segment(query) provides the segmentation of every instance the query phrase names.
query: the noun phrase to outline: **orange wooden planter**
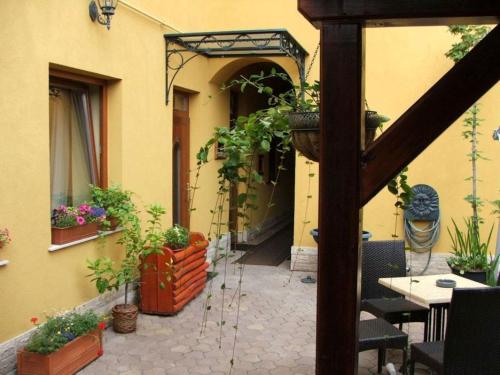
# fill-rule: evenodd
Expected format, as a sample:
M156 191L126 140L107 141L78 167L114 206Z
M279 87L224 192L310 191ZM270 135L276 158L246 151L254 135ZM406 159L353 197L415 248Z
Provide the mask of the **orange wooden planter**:
M190 233L190 245L183 249L174 251L166 247L163 248L163 254L150 254L143 262L141 269L140 298L140 308L143 313L170 315L177 313L190 301L203 291L206 281L208 264L206 258L208 242L201 233ZM171 276L171 280L167 282L167 274ZM145 270L143 264L147 264Z
M92 236L97 235L98 231L98 223L95 222L86 224L72 227L64 228L51 227L52 240L52 244L63 244L76 241Z
M17 375L70 375L75 373L82 368L102 355L102 331L98 330L94 330L69 342L63 347L56 352L45 355L27 351L23 349L17 352Z

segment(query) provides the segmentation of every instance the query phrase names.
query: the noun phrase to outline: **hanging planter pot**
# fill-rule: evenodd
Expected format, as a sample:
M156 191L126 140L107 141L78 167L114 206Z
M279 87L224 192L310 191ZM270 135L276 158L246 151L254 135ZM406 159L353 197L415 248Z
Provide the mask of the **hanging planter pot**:
M290 112L288 116L291 133L292 141L297 151L298 151L309 159L314 161L319 162L320 133L319 124L320 117L318 112Z
M288 115L289 124L291 132L292 141L296 149L306 157L311 160L319 162L320 146L320 116L319 112L290 112ZM380 115L375 111L369 110L365 110L365 145L367 146L374 141L377 128L384 122L389 120L386 116Z

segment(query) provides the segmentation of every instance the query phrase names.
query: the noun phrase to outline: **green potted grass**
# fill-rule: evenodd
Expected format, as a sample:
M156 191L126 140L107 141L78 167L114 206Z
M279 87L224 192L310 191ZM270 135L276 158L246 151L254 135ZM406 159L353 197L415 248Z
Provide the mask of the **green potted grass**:
M463 232L453 219L453 230L447 227L452 243L452 256L446 259L453 273L481 283L495 284L494 275L499 260L498 256L492 257L488 252L493 230L493 226L491 227L486 241L481 240L479 229L479 222L476 227L472 218L464 219L465 227Z

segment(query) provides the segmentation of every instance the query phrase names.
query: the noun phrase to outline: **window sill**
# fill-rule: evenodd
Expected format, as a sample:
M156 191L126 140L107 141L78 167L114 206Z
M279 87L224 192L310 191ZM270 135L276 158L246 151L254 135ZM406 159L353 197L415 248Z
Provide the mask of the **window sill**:
M49 246L48 250L49 252L53 252L61 250L66 248L75 246L79 244L87 242L92 241L99 238L101 236L108 236L118 232L122 231L122 228L118 228L112 231L103 231L98 233L100 234L92 236L79 240L63 244L57 245L53 244Z
M0 267L1 267L5 266L9 264L9 261L7 260L0 260Z

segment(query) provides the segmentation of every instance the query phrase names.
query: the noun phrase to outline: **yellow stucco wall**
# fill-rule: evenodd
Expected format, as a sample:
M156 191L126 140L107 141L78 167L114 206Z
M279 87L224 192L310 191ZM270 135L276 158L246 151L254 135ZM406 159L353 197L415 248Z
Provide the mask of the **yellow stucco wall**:
M165 62L163 34L167 32L240 29L285 28L312 54L316 48L319 34L296 10L296 1L287 0L265 1L261 0L230 2L223 0L182 2L171 0L161 2L148 0L120 2L110 30L89 21L87 2L35 1L1 1L0 56L0 168L2 179L0 187L0 228L8 226L14 241L0 252L0 259L9 259L10 265L0 268L0 343L30 328L29 318L51 311L72 308L96 296L96 291L86 278L85 260L104 254L117 258L120 252L109 237L104 245L96 240L49 254L50 237L49 210L50 206L48 112L48 73L50 65L87 72L109 79L109 182L120 182L125 188L136 193L135 199L140 205L157 202L167 207L166 226L171 222L172 105L165 106ZM452 65L442 56L452 41L445 28L368 30L366 95L370 105L394 119ZM190 90L191 148L191 167L195 167L195 153L213 132L213 127L228 124L228 95L219 89L220 83L247 62L234 62L230 59L209 59L198 57L191 61L176 78L176 87ZM461 126L454 125L410 166L410 183L430 183L440 194L444 229L451 217L460 218L470 211L462 198L468 191L464 178L470 174L466 159L467 143L460 138ZM491 130L498 125L500 89L498 85L482 99L483 137L480 147L491 160L480 163L480 195L484 200L498 198L499 180L498 144L491 140ZM207 233L209 222L207 216L215 201L217 161L203 167L199 182L200 189L194 205L197 209L191 218L191 229ZM371 230L377 239L389 238L393 224L393 198L383 191L367 205L364 212L365 228ZM295 244L299 244L305 207L308 168L303 158L297 158L295 181ZM308 223L302 245L315 246L307 231L317 225L317 164L314 164ZM296 81L296 69L289 59L270 59L281 65ZM132 10L125 4L132 4L172 27L167 27ZM444 233L437 249L445 252L450 245ZM486 206L482 214L489 225L494 222ZM316 61L310 79L318 79L319 66Z

